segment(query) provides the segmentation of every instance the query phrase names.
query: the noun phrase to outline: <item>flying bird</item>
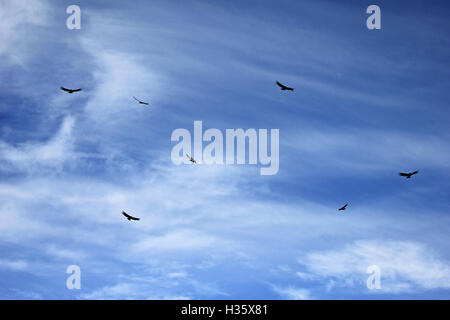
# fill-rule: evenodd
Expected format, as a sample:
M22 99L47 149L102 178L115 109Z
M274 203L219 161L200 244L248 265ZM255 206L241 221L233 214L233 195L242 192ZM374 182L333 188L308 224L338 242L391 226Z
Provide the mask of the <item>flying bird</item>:
M196 160L192 157L187 154L186 155L189 159L189 161L193 162L191 163L196 163Z
M419 172L417 169L416 171L409 173L404 173L400 172L399 175L402 176L407 177L405 178L410 179L412 175L414 175L418 173Z
M122 213L129 221L134 220L140 220L140 218L138 218L131 216L124 211L122 211Z
M338 211L342 211L347 209L346 208L348 205L348 203L346 204L342 207L338 209Z
M78 92L82 90L81 88L77 89L68 89L64 87L61 86L60 88L64 91L65 91L71 94L75 92Z
M134 99L140 103L138 104L149 105L149 103L142 101L133 96Z
M294 89L295 88L288 87L284 85L277 81L276 80L276 84L282 89L280 90L286 90L293 91Z

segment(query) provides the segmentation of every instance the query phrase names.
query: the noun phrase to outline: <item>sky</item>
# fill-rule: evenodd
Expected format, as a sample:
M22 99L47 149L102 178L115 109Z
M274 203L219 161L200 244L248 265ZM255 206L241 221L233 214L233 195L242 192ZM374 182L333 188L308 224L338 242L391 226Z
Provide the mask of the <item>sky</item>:
M447 1L330 1L323 0L239 1L50 1L0 0L0 299L450 299L450 151L449 147L450 55L450 7ZM193 164L187 161L177 166L171 159L171 133L181 127L193 133L195 121L202 121L203 129L279 129L279 171L274 175L260 175L261 164ZM381 8L381 30L366 28L367 6L374 4ZM81 28L71 30L66 27L67 7L74 4L81 8ZM80 266L81 289L67 289L67 267ZM367 288L368 266L379 267L381 289ZM128 222L121 214L123 210L142 219ZM84 89L72 95L62 91L59 86ZM280 91L275 80L291 86L295 91ZM398 173L420 171L410 179L401 178ZM151 103L148 107L137 103L132 96ZM336 210L348 202L347 211Z

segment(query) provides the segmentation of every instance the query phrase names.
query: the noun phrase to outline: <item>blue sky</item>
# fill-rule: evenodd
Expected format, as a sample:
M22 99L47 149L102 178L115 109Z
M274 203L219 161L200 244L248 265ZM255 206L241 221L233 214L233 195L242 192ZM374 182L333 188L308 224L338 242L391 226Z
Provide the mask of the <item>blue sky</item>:
M0 1L0 295L1 299L446 299L450 298L449 201L450 154L449 142L450 26L446 1L309 1L133 1L132 5L124 1ZM277 175L261 176L258 165L178 165L171 162L171 133L179 127L193 131L194 120L202 120L204 129L275 128L280 130L280 167ZM381 30L366 29L366 8L373 3L381 7ZM81 267L81 290L66 289L66 267L75 264ZM80 30L66 29L66 7L79 4L82 17ZM366 268L376 264L381 270L381 290L368 290ZM120 215L122 209L142 218L131 224ZM71 88L83 87L83 92L70 95L59 90L60 85ZM398 176L398 171L421 171L409 181ZM275 84L276 80L296 88L294 92L282 92ZM150 102L150 109L135 103L133 96ZM336 209L348 202L348 210L339 215Z

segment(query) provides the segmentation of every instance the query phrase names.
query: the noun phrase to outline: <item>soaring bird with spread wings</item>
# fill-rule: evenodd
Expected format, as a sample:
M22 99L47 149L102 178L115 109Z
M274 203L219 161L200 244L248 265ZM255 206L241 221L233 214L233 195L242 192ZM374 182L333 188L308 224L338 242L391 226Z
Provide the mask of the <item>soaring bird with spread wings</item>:
M77 89L68 89L62 86L60 87L61 89L62 90L69 93L70 94L75 93L73 92L78 92L82 90L81 88Z
M124 211L122 211L122 213L129 221L134 220L140 220L140 218L138 218L131 216Z
M142 101L133 96L134 99L140 103L138 104L149 105L149 103Z
M405 178L410 179L412 175L414 175L418 173L419 172L417 169L416 171L409 173L404 173L400 172L399 175L402 176L407 177Z
M276 84L282 89L280 90L287 90L292 91L295 89L284 85L277 81L276 80Z
M189 161L193 162L191 163L196 163L196 160L192 157L187 154L186 155L189 159Z
M346 204L342 207L338 209L338 211L342 211L347 209L346 208L348 205L348 203Z

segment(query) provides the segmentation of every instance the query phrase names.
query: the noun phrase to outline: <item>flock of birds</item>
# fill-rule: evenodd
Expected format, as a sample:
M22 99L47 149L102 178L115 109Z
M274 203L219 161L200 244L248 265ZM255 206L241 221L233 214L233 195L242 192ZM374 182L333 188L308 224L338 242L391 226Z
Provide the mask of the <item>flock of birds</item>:
M406 179L410 179L411 177L419 172L417 169L416 171L408 173L400 172L399 175L403 177L406 177ZM278 81L276 81L276 83L280 88L283 91L287 90L288 91L294 91L294 88L286 86ZM72 94L76 92L82 91L82 88L74 89L69 89L62 86L61 85L61 90L70 93L68 94ZM132 220L137 221L141 219L130 215L124 211L122 211L122 214L130 221ZM144 101L140 100L133 96L134 100L135 100L140 104L145 105L149 105L149 103ZM185 155L188 157L189 161L196 164L197 163L195 159L191 156L187 154ZM348 203L346 203L346 204L338 209L338 211L343 211L347 209Z

